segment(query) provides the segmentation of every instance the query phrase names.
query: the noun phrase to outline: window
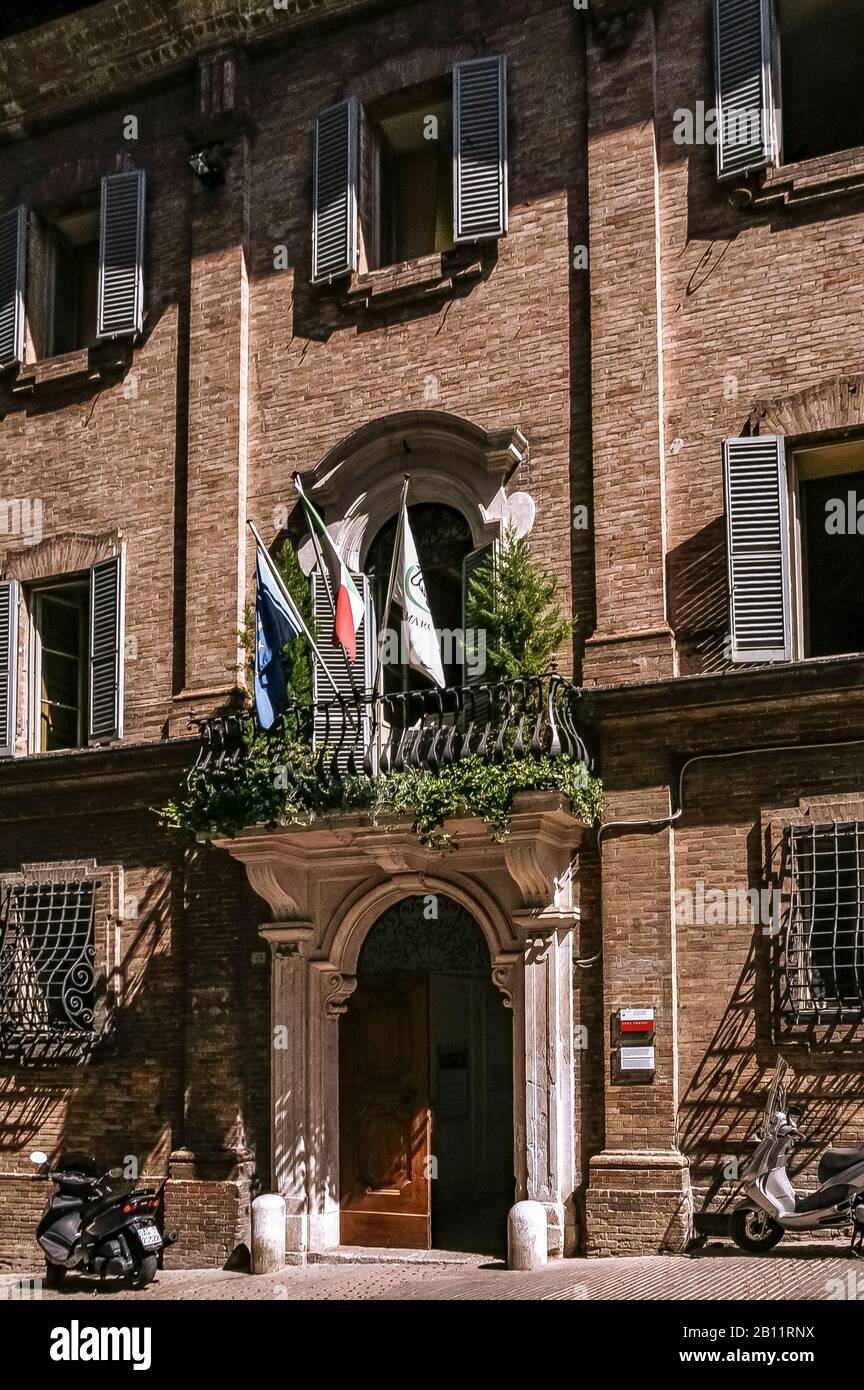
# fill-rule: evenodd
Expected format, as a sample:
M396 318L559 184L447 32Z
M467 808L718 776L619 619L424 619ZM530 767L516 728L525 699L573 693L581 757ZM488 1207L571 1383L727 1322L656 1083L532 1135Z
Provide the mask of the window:
M452 192L452 119L450 83L435 85L422 96L418 94L369 109L366 131L370 144L371 206L367 214L371 232L364 237L370 266L385 266L450 249L453 245Z
M864 1017L864 928L861 921L864 890L864 822L792 827L789 832L789 855L792 895L785 959L786 1007L798 1018L826 1018L853 1019Z
M724 440L724 476L730 608L730 653L732 661L757 663L864 652L864 598L860 578L864 564L864 440L798 448L788 454L783 436L757 435Z
M507 231L507 138L506 61L496 55L456 64L448 78L377 101L365 110L353 95L319 112L315 128L312 252L312 282L327 283L337 277L445 250L458 243L475 243L502 237Z
M0 212L0 371L20 368L23 364L85 348L103 340L134 339L142 332L144 320L144 237L146 180L143 171L130 171L104 176L100 190L59 209L44 209L36 216L25 204Z
M122 555L114 555L93 565L87 572L38 582L24 588L15 580L0 580L0 758L13 757L25 747L33 754L113 741L123 735L124 635L124 568ZM25 664L27 702L24 711L20 709L17 659L20 639L27 634Z
M719 113L717 172L720 179L739 179L759 169L816 157L864 145L864 89L861 82L861 55L864 50L864 0L715 0L716 105Z
M864 651L864 591L860 582L864 567L864 444L857 442L796 451L794 455L798 515L798 594L800 603L799 644L803 656L815 657Z
M99 261L98 206L94 203L58 219L50 225L49 237L51 264L50 322L48 356L58 355L94 345L96 341Z
M8 886L0 885L0 1056L18 1053L57 1056L84 1050L94 1037L94 948L95 881L63 879L50 882L26 882Z
M87 723L87 622L89 602L89 587L85 578L32 591L32 708L33 751L41 752L79 747L86 743Z
M463 681L460 654L455 638L462 627L463 592L463 561L473 548L470 526L459 511L437 503L421 503L408 506L408 515L425 583L428 602L435 626L441 635L442 662L447 685L460 685ZM394 605L388 619L381 611L386 599L398 518L393 516L379 531L368 551L365 568L370 580L373 600L379 621L393 634L401 634L401 611ZM399 661L385 665L385 693L406 689L430 689L429 681Z
M810 158L864 144L864 83L862 79L862 56L864 52L864 3L860 0L781 0L778 6L780 63L782 90L782 159L784 163Z

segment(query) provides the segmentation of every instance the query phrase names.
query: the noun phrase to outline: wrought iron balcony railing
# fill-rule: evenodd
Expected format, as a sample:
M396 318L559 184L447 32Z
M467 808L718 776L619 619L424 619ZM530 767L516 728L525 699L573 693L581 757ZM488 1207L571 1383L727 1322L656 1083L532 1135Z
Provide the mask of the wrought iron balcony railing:
M484 684L399 692L356 699L338 697L309 704L293 702L272 731L276 737L288 733L301 744L327 749L329 771L335 776L380 774L411 769L433 772L473 755L491 763L513 758L569 756L591 767L591 758L579 721L580 690L562 677L552 674ZM252 755L248 712L189 720L199 731L202 745L191 776L212 774L240 763Z

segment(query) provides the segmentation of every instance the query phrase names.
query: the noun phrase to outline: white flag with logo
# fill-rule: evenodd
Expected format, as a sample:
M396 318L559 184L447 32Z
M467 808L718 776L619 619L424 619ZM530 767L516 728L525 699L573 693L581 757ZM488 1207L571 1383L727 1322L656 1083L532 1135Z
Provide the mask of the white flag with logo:
M427 599L425 585L408 519L406 506L403 516L401 553L397 570L394 597L403 609L402 635L409 667L433 680L442 688L446 684L444 676L439 645Z

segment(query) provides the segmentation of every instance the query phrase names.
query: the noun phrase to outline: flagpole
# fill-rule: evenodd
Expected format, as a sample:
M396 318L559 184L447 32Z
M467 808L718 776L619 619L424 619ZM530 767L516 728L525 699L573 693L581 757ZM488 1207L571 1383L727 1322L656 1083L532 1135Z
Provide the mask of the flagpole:
M335 633L336 617L335 597L331 591L328 574L320 544L306 506L304 506L304 513L324 586L327 594L333 620ZM345 663L353 694L358 703L362 703L363 697L358 690L352 666L345 648L339 643ZM308 503L298 472L294 472L293 477L295 489L303 502Z
M314 654L325 673L335 693L341 702L343 698L330 671L325 664L313 637L289 591L254 523L247 519L247 524L253 533L259 550L263 555L270 571L291 614L309 643Z
M378 696L382 693L384 672L382 654L384 634L389 618L390 608L392 604L404 524L404 519L407 503L407 495L411 476L405 473L402 491L386 598L382 614L382 623L378 642L376 675L373 688Z

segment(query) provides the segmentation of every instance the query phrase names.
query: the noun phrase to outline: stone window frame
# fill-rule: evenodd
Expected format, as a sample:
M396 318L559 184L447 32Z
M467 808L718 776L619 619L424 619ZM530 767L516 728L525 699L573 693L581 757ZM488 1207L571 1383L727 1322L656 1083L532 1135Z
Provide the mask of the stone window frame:
M121 933L125 884L124 868L120 865L99 865L96 859L22 862L19 872L0 872L0 892L24 886L38 886L67 881L92 881L94 885L93 940L94 955L93 968L94 1019L92 1028L83 1035L81 1053L52 1055L50 1040L32 1055L22 1055L20 1060L29 1067L60 1062L81 1063L93 1050L107 1051L116 1043L115 1022L117 1013L122 1004L122 966Z

